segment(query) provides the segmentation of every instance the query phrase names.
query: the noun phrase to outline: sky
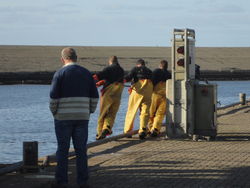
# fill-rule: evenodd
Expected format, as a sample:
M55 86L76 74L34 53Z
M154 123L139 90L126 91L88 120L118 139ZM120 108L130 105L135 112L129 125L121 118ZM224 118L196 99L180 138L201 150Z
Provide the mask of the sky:
M196 35L196 46L211 47L250 47L250 0L146 0L59 0L0 0L0 45L54 45L58 46L62 45L69 46L171 46L172 33L174 28L182 29L187 28L195 29Z

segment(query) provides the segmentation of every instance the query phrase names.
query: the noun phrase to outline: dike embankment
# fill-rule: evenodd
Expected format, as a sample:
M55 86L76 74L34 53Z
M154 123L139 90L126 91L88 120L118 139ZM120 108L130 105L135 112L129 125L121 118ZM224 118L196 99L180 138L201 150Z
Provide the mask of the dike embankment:
M50 84L53 77L54 71L44 71L42 72L0 72L0 85L19 84ZM208 71L201 71L200 79L204 81L204 80L215 81L220 81L239 80L250 80L250 70L236 70L220 71L216 71L210 70ZM97 72L93 72L91 73L95 73Z
M54 72L59 69L62 65L60 62L60 54L64 46L20 46L14 45L12 46L0 45L0 80L1 84L50 84ZM168 68L171 69L172 47L146 47L140 46L136 47L122 46L105 47L101 46L71 46L76 49L78 56L78 63L91 71L101 71L104 67L108 65L108 60L110 56L115 55L117 56L122 67L127 71L131 70L137 60L141 58L145 60L148 67L153 70L159 66L159 63L163 58L169 62ZM250 80L250 65L249 61L250 57L250 47L195 47L195 64L200 65L201 75L201 80Z

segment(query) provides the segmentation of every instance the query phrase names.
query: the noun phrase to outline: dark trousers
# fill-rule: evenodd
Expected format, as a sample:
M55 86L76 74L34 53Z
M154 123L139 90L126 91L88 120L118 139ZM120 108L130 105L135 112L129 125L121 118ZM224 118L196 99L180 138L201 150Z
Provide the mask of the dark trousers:
M88 120L55 120L55 130L57 141L57 153L56 151L57 164L55 177L58 184L68 184L68 154L70 145L71 137L72 139L76 155L76 162L77 178L77 182L79 185L87 183L88 177L87 151L88 128Z

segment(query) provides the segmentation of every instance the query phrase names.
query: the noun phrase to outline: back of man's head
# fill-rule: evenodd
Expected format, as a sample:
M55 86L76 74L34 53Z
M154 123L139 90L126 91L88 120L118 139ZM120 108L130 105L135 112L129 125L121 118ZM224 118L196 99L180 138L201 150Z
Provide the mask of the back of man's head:
M118 64L118 60L117 56L111 56L109 59L110 64Z
M142 59L138 59L136 63L137 66L145 66L145 61Z
M165 60L161 60L160 63L160 67L163 69L167 69L168 67L168 62Z
M78 61L77 60L77 56L76 52L73 48L67 47L68 48L64 48L61 53L62 58L65 60L72 60L74 62Z

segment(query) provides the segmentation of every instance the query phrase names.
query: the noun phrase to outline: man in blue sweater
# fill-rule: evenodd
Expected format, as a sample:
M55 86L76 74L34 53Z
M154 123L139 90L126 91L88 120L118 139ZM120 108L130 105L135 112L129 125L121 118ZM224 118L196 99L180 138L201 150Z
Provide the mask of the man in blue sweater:
M56 154L57 164L55 177L56 181L52 187L67 187L68 181L68 177L67 173L68 169L68 154L71 138L72 138L76 156L77 178L77 182L80 187L87 187L88 174L87 153L88 125L90 114L94 112L99 98L95 83L90 72L86 69L77 64L77 56L75 50L71 48L64 48L61 53L61 61L65 65L54 74L51 86L50 97L50 109L54 117L55 130L58 146Z

